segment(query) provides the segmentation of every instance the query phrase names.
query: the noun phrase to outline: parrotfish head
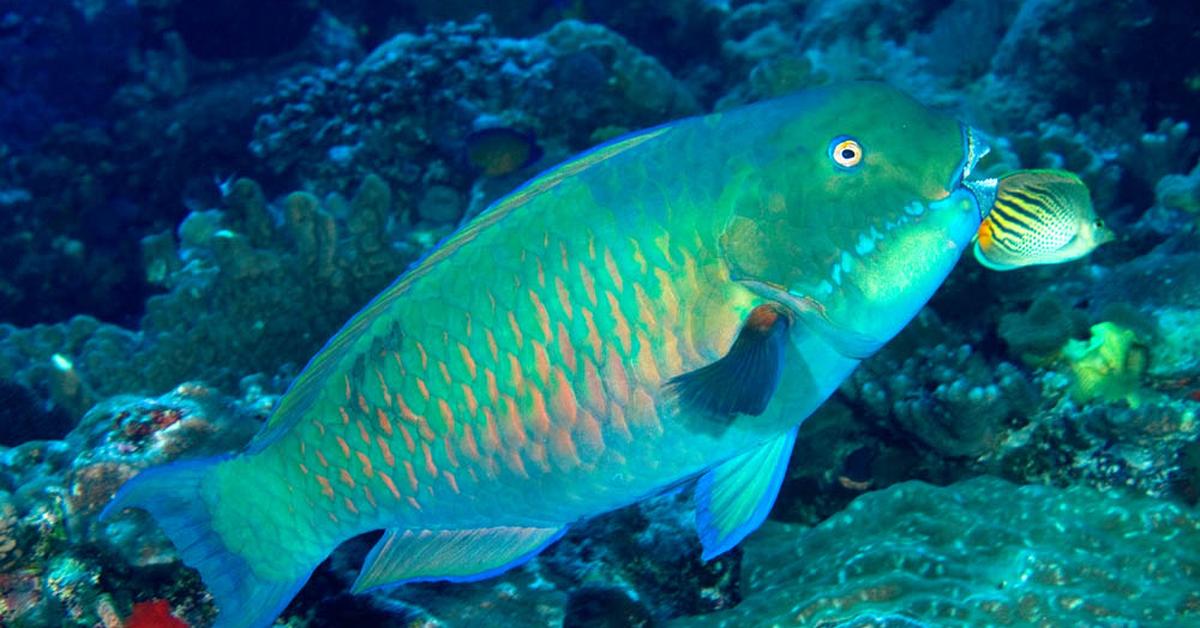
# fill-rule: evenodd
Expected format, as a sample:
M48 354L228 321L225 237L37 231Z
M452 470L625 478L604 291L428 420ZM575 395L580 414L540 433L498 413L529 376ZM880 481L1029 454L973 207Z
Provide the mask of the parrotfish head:
M733 277L768 297L788 304L809 329L818 331L847 357L866 357L898 332L928 300L969 245L991 203L992 185L966 181L974 165L988 149L977 133L952 118L930 109L884 84L854 83L798 94L783 108L788 114L757 148L758 158L733 199L733 215L722 236L723 253Z

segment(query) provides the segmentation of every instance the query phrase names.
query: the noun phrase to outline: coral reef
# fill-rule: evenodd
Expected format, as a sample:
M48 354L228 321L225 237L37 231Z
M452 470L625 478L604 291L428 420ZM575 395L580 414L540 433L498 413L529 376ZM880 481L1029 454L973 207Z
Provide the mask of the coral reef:
M349 316L382 289L446 231L402 230L406 212L394 205L389 188L378 177L368 176L350 200L333 193L323 201L308 193L293 193L277 204L268 204L258 184L244 179L232 184L223 209L190 213L174 235L168 232L147 238L142 245L147 280L169 291L149 299L140 332L133 333L82 315L63 324L21 329L0 325L0 377L24 388L21 392L77 418L94 399L125 392L152 393L168 389L180 380L199 379L233 392L243 375L256 372L274 375L304 363Z
M1179 310L1155 311L1170 339L1154 333L1154 318L1139 323L1140 332L1109 322L1094 325L1092 339L1078 339L1085 313L1066 307L1057 297L1047 296L1033 303L1026 314L1006 313L1000 320L1000 334L1025 366L1002 362L975 348L983 342L962 334L927 310L880 355L869 360L842 386L842 396L857 412L834 420L815 415L823 451L794 462L783 491L801 497L807 506L789 506L785 519L806 522L859 491L886 486L906 476L947 483L975 473L992 473L1015 481L1063 486L1082 485L1164 497L1175 493L1174 478L1187 477L1185 454L1200 428L1195 420L1200 408L1200 379L1196 379L1194 343L1183 338L1189 327L1179 325ZM829 471L858 449L866 449L867 467L848 483ZM1160 370L1147 369L1161 355Z
M0 0L0 319L0 625L211 625L215 611L203 585L144 514L129 512L101 525L95 515L122 483L151 464L233 451L247 442L294 375L339 325L437 241L539 169L628 130L840 80L884 79L986 131L993 150L975 172L992 177L1020 167L1060 167L1079 174L1119 239L1078 263L995 274L967 259L910 327L858 370L802 428L772 520L743 547L707 564L700 561L687 488L581 524L527 567L476 584L415 584L363 597L344 594L373 539L357 538L338 551L284 613L286 625L688 625L798 624L911 625L916 623L1181 624L1194 622L1197 518L1175 502L1200 502L1200 268L1198 124L1200 73L1193 6L1187 2L781 0L341 2L299 0L263 5L223 0L85 0L43 4ZM466 155L466 138L497 126L517 129L545 153L504 176L483 176Z
M53 124L64 119L95 114L122 82L127 71L124 62L137 42L138 15L129 2L98 2L84 11L73 3L27 3L6 1L0 4L0 56L5 59L4 79L0 84L0 142L34 142Z
M564 20L539 37L527 39L496 38L491 20L483 16L466 23L431 26L421 34L403 33L383 43L358 64L343 63L282 84L259 104L266 112L258 118L251 148L267 169L296 177L308 188L339 189L370 172L378 174L414 205L423 205L422 197L438 185L466 191L474 177L463 165L465 136L491 119L531 130L563 154L590 146L593 130L605 127L639 128L698 111L694 98L662 65L604 26Z
M37 625L63 612L79 625L138 612L140 600L169 599L176 615L194 625L207 625L214 611L197 577L180 564L176 551L144 512L130 511L101 523L95 518L119 486L145 468L177 459L216 455L240 449L258 429L278 396L265 391L262 378L243 382L243 395L235 400L199 384L182 384L161 397L116 396L96 404L64 440L30 442L0 453L0 575L0 597L10 596L10 606L0 605L0 617L20 625ZM380 625L403 618L448 624L506 616L521 624L537 614L579 626L595 620L590 608L622 601L608 610L613 618L657 620L732 607L738 601L736 553L704 565L699 559L688 493L674 493L599 518L579 527L527 568L505 575L502 579L458 587L451 595L440 585L418 585L380 593L368 598L302 596L291 614L317 625L342 622L346 616L377 616ZM341 591L348 587L370 546L354 541L337 551L328 570L319 571L309 589ZM628 543L631 532L640 541Z
M1044 295L1031 303L1026 312L1011 312L1003 314L1000 318L997 332L1007 345L1009 353L1018 357L1025 363L1032 366L1047 364L1057 358L1067 342L1083 331L1085 316L1082 312L1068 307L1056 296Z
M596 519L573 530L541 561L548 576L556 579L565 590L574 591L591 587L609 591L623 591L634 599L647 615L662 620L685 615L699 614L732 607L741 600L735 577L741 567L739 557L735 552L704 564L699 558L699 543L694 530L694 516L689 491L657 498Z
M435 584L416 584L372 594L369 609L364 601L359 601L360 613L392 612L392 617L435 625L457 625L479 621L490 622L545 623L582 626L651 625L672 618L733 607L741 599L737 582L741 555L736 552L706 564L699 559L699 546L692 523L694 515L688 492L675 492L581 523L525 567L484 582L461 584L451 588ZM330 571L315 578L333 577L332 589L340 591L351 584L370 546L353 540L333 554Z
M1157 182L1155 189L1156 199L1159 206L1178 209L1194 213L1200 213L1200 163L1197 164L1188 175L1166 175Z
M1091 337L1088 341L1072 340L1061 350L1074 375L1075 381L1071 393L1076 401L1085 402L1095 399L1106 401L1124 400L1136 408L1138 397L1139 380L1146 368L1147 349L1137 342L1134 332L1105 321L1091 327Z
M1134 499L1081 487L1062 489L1038 486L1017 486L988 476L941 488L914 481L859 497L846 511L813 528L770 523L745 543L744 602L733 610L680 622L684 626L797 625L876 625L880 616L939 624L1177 624L1193 622L1198 601L1195 589L1200 519L1188 508L1149 499Z
M1118 160L1118 150L1103 145L1091 134L1081 129L1075 119L1066 114L1060 114L1054 118L1037 124L1036 130L1025 130L1011 135L1012 145L1021 165L1027 167L1065 169L1077 174L1087 185L1096 207L1102 208L1110 207L1116 199L1117 189L1123 172Z
M393 244L388 232L403 225L404 209L395 207L389 187L376 177L368 176L349 201L335 194L322 201L302 191L285 197L277 207L268 205L257 183L239 179L230 189L224 212L194 212L179 226L177 252L163 242L165 235L146 243L147 268L152 279L171 291L148 300L141 334L145 349L141 384L158 390L182 379L197 378L228 387L242 374L255 372L276 373L283 363L303 364L348 317L395 278L427 246L414 238ZM282 225L274 225L273 211L281 213Z
M265 396L260 387L249 384L243 397L235 401L199 384L185 384L160 397L113 396L93 408L64 440L32 441L0 452L0 580L0 618L12 625L59 625L55 617L65 618L73 625L93 625L106 607L113 612L112 594L124 601L149 593L167 593L158 577L170 571L168 582L182 583L186 590L172 591L172 599L198 599L204 594L195 577L184 577L173 547L144 513L128 513L101 525L95 518L120 485L146 467L188 457L222 454L242 447L259 428L274 398ZM189 607L196 618L207 612L193 603Z
M119 486L142 469L184 457L210 456L235 450L243 446L258 429L264 416L254 409L237 407L213 390L198 384L186 383L160 397L148 399L128 396L113 397L95 406L66 440L78 454L66 475L68 528L73 534L83 538L104 537L92 531L93 520Z
M1196 421L1200 406L1195 400L1154 397L1134 409L1122 404L1077 406L1064 402L1031 418L1029 424L1007 433L994 452L981 466L1015 481L1050 484L1058 486L1085 485L1104 490L1128 491L1161 498L1177 493L1176 480L1186 472L1183 454L1191 445L1200 429ZM1043 382L1061 392L1069 386L1068 382L1050 375Z
M1020 368L1006 362L992 363L969 344L952 345L944 343L913 345L899 342L864 364L841 388L847 398L883 429L902 433L942 457L957 458L974 458L991 450L1009 424L1030 414L1039 403L1037 392ZM910 339L919 336L921 329L939 326L935 314L928 312L906 333Z
M880 430L872 420L860 420L853 409L838 397L825 404L802 424L780 493L771 515L774 520L814 525L837 513L865 491L878 490L914 477L935 478L940 477L939 465L930 466L928 458L922 458L919 443L890 437L888 433Z
M297 66L362 56L357 42L333 19L319 19L301 48L272 60L205 61L190 53L180 36L174 13L177 0L99 1L40 3L5 2L0 7L0 51L7 62L0 74L0 201L0 242L9 253L0 263L0 320L26 325L60 322L80 313L127 326L135 325L151 290L142 279L137 241L143 236L174 226L195 203L218 198L214 177L249 171L253 160L247 146L255 117L254 98L271 90L279 78L297 73ZM213 3L188 1L182 3L208 11ZM244 42L249 45L271 39L258 33ZM230 49L240 42L220 39ZM9 112L19 124L9 124ZM269 32L280 33L278 22Z
M1020 3L1019 11L992 59L993 79L984 90L995 109L1014 120L1040 119L1055 111L1078 115L1102 102L1112 112L1139 106L1143 98L1178 89L1177 77L1196 70L1195 60L1182 60L1151 68L1137 61L1144 56L1172 56L1169 51L1195 41L1196 36L1163 17L1183 7L1170 2L1157 7L1128 3L1116 6L1099 0L1085 0L1067 3L1035 0ZM1177 115L1164 103L1150 116ZM1137 73L1138 81L1130 83L1119 79L1126 73Z

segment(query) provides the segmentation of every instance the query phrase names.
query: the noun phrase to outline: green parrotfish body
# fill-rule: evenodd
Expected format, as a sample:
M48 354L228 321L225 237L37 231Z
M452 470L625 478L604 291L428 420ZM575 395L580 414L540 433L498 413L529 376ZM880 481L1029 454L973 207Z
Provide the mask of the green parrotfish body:
M968 128L881 84L848 84L680 121L614 140L540 175L464 227L364 308L313 358L247 451L233 457L176 464L145 471L122 488L104 515L132 506L153 514L188 564L198 569L219 607L218 626L268 625L336 545L367 530L387 529L353 585L356 591L416 580L477 580L508 569L535 555L575 521L623 506L696 477L696 520L706 559L728 550L760 524L774 500L800 423L859 363L900 330L926 302L969 245L981 221L980 201L962 182L985 149Z

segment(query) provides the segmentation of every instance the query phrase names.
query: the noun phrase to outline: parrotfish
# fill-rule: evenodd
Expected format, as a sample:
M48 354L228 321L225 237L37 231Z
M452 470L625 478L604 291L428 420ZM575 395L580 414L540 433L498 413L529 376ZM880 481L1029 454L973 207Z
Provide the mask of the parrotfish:
M970 128L882 84L857 83L818 89L711 115L685 119L616 139L547 171L489 208L410 269L350 320L307 365L246 451L228 457L180 463L144 471L121 488L104 515L135 507L152 513L187 563L199 571L219 607L218 627L268 625L338 543L369 530L385 530L352 587L356 592L421 580L472 581L492 576L527 561L561 536L570 524L695 481L696 523L705 560L724 553L760 525L775 499L800 424L853 369L905 326L949 274L981 224L987 190L964 182L986 147Z
M995 270L1009 270L1030 265L1063 263L1081 258L1099 246L1114 239L1114 234L1096 214L1087 185L1073 173L1057 170L1019 170L999 178L991 211L981 223L974 249L975 258L985 267Z

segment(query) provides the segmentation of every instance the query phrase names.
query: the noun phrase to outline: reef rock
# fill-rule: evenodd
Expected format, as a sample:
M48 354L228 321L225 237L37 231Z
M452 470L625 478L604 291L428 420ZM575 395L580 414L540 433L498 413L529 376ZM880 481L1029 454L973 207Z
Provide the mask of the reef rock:
M916 623L977 625L1179 625L1195 622L1200 608L1200 515L1176 504L1079 487L1060 489L1041 486L1018 486L990 477L981 477L943 488L913 481L861 496L844 512L813 528L769 522L746 541L742 589L747 596L734 610L683 620L679 626L807 625L912 625Z

